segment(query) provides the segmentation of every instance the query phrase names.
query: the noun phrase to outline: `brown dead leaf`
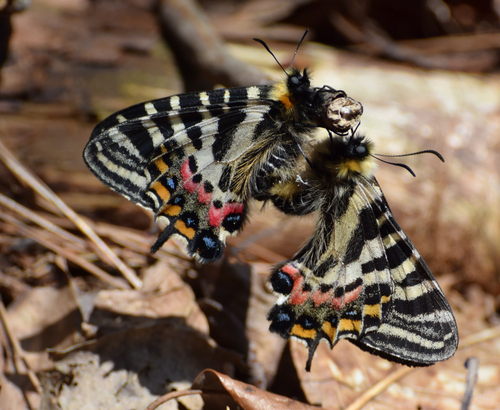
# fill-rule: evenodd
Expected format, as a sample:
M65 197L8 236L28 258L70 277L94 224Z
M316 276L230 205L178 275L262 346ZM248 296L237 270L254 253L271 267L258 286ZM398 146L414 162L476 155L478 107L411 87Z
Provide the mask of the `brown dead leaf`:
M79 339L79 331L82 320L75 300L69 287L58 289L50 287L41 287L31 289L9 306L6 316L13 337L19 341L21 347L24 351L23 356L31 370L35 372L53 368L53 364L46 353L45 349L53 347L64 348L73 344Z
M73 343L74 332L78 330L81 320L77 304L69 287L58 289L51 287L40 287L31 289L9 306L7 313L9 323L16 337L21 340L24 350L40 352L49 347L67 347Z
M0 408L5 409L27 410L29 409L24 398L22 390L18 384L12 382L1 373L0 374L0 386L2 387L0 391Z
M191 388L198 389L203 391L202 395L205 405L204 409L209 410L215 409L232 408L237 405L246 410L307 410L317 409L318 408L285 397L261 390L254 386L233 379L228 376L213 370L207 369L197 376Z
M202 266L197 282L192 285L199 288L204 297L198 303L210 322L210 335L219 345L240 353L245 357L249 368L249 382L264 389L272 382L279 364L285 341L278 335L269 332L269 323L266 318L269 310L276 301L276 297L266 289L266 281L272 265L261 263L249 264L240 262L233 257L227 257L220 264Z
M112 316L121 317L124 321L134 318L148 318L157 319L171 317L184 318L187 323L203 334L208 335L208 322L196 303L192 289L184 283L178 274L172 270L166 262L160 261L146 270L144 276L145 290L103 290L98 293L95 300L95 309L90 322L100 325L100 318Z
M228 237L228 243L234 246L244 254L250 254L259 261L264 261L274 263L278 263L293 256L303 245L313 233L314 219L312 215L301 217L293 217L285 215L273 207L267 206L261 209L263 203L253 203L251 210L251 221L246 225L244 230L235 237ZM272 255L267 256L268 252Z
M163 260L152 265L145 270L144 270L142 279L143 283L142 291L153 292L158 292L162 293L171 291L173 289L184 287L185 285L180 276L178 270L174 270L169 263L164 262Z

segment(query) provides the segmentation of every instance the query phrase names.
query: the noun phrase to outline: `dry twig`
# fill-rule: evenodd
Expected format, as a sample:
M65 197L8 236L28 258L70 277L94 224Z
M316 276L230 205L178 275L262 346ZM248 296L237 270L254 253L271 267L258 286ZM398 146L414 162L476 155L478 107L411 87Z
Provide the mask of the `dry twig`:
M35 229L26 225L12 216L4 213L0 211L0 218L16 226L21 233L26 236L29 237L47 248L73 262L108 284L119 289L129 289L125 282L112 276L73 252L56 244L45 237L42 233Z
M5 333L9 339L12 346L15 357L14 358L14 362L16 370L19 374L26 374L29 378L37 393L41 394L42 390L40 382L37 377L34 371L30 368L28 363L25 357L24 352L16 336L12 331L9 325L5 307L1 298L0 299L0 316L3 326Z
M40 216L31 210L12 200L4 195L0 193L0 204L4 205L4 206L44 228L49 231L59 236L64 240L72 243L76 245L82 249L86 249L86 242L80 238L60 228L56 225L44 218Z
M194 0L161 0L159 4L158 18L164 39L174 53L179 71L183 77L186 91L192 91L210 89L217 84L221 84L227 87L242 86L262 83L267 79L257 68L239 61L229 54L223 42L214 30L201 7Z
M153 410L157 409L160 405L170 400L180 397L189 395L193 395L197 394L200 395L204 392L201 390L183 390L179 391L176 391L168 393L162 396L157 399L146 408L145 410Z
M80 217L70 208L47 186L32 172L19 161L0 140L0 158L14 175L20 180L28 185L39 194L47 200L54 204L65 216L73 222L78 229L83 233L96 245L98 253L105 260L116 266L127 280L131 283L134 288L138 288L142 287L142 283L133 270L123 263L101 239L96 234L84 220Z
M468 410L471 402L474 390L475 385L477 381L479 361L476 357L469 357L464 364L467 369L466 386L461 406L461 410Z
M399 380L418 369L418 368L405 367L401 367L384 378L368 389L359 397L345 409L347 410L359 410L370 401L377 396L383 392L393 383Z

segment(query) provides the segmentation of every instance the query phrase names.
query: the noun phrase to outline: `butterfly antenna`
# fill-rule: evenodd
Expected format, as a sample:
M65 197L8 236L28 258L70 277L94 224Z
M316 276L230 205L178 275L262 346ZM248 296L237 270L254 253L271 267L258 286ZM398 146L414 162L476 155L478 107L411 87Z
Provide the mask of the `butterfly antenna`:
M356 126L352 132L353 136L354 136L354 135L357 131L361 123L360 121L359 121Z
M351 137L350 135L349 140L348 144L350 144L352 141L354 137L356 132L360 125L360 123L359 121L357 125L356 125L355 129L351 129Z
M413 171L408 165L401 163L397 163L386 161L372 154L370 154L372 157L384 163L397 166L404 168L409 171L412 176L415 177L416 177L415 173ZM383 155L386 156L392 156L390 155ZM406 155L401 155L404 156Z
M289 75L283 67L267 45L263 40L257 38L253 38L254 41L258 42L264 46L267 51L271 54L277 63L287 76Z
M303 150L301 144L297 144L298 147L301 153L310 167L311 169L315 169L314 165L313 164L309 159Z
M438 152L434 150L424 150L420 151L411 153L396 155L390 155L376 154L377 156L390 157L403 157L416 155L428 153L432 154L436 156L444 163L445 161L442 155Z
M306 29L303 35L296 48L295 52L291 61L290 66L291 67L293 66L293 62L297 54L299 48L301 44L305 38L309 31L309 29Z

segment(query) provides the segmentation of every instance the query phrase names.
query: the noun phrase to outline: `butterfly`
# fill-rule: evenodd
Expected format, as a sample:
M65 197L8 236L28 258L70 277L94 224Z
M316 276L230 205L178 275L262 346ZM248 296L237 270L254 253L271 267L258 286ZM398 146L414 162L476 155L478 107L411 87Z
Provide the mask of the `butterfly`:
M302 173L280 188L271 191L271 202L285 213L301 215L313 212L317 213L315 233L305 246L291 259L278 266L270 276L270 285L279 298L269 313L270 329L285 338L293 337L306 342L309 352L305 370L310 371L313 355L322 338L333 348L338 341L345 338L360 348L393 361L411 366L427 366L447 359L455 353L458 345L457 326L449 304L433 275L413 244L397 223L374 175L373 144L362 135L353 133L350 137L325 139L314 146Z
M166 225L151 249L154 254L171 236L180 239L186 246L189 254L205 262L216 260L222 256L227 236L237 234L247 217L248 201L252 199L264 200L269 198L269 189L295 176L294 168L305 144L314 137L314 130L321 128L341 135L354 127L362 113L362 105L344 93L329 86L312 87L309 72L290 67L282 80L272 85L259 85L181 94L138 104L113 114L95 127L83 154L85 163L98 179L115 191L141 206L154 212L156 218ZM270 53L263 40L256 40L262 43Z

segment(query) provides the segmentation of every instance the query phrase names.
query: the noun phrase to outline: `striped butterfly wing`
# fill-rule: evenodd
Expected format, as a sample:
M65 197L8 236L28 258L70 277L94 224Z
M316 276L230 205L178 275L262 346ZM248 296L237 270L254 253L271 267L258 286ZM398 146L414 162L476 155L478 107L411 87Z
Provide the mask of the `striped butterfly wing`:
M332 348L341 339L346 338L361 348L396 362L414 366L425 366L451 357L457 348L458 338L456 323L446 298L420 255L396 222L375 178L358 175L347 188L330 191L310 180L303 190L289 201L282 201L280 205L299 212L312 206L318 210L316 232L309 242L294 258L276 269L271 275L270 282L273 289L280 297L269 313L270 329L286 338L294 337L306 342L309 349L309 357L306 367L309 371L315 350L322 339L326 340Z
M391 305L379 328L374 332L368 332L362 337L352 341L361 348L392 360L413 366L424 366L448 359L454 354L458 346L458 334L457 325L450 306L438 283L418 251L397 223L375 178L371 184L364 181L362 190L365 196L367 205L376 219L385 250L386 270L389 270L393 285Z
M249 152L262 142L256 137L269 122L268 116L272 108L268 96L270 87L262 86L218 90L201 93L189 93L140 104L121 111L105 120L96 127L84 152L84 159L88 166L101 181L119 193L142 206L155 212L157 218L164 221L167 226L151 250L156 251L171 235L180 239L187 245L189 253L199 256L203 260L218 259L222 254L226 236L239 231L246 214L245 204L247 191L233 187L239 164ZM258 146L261 155L268 148Z

